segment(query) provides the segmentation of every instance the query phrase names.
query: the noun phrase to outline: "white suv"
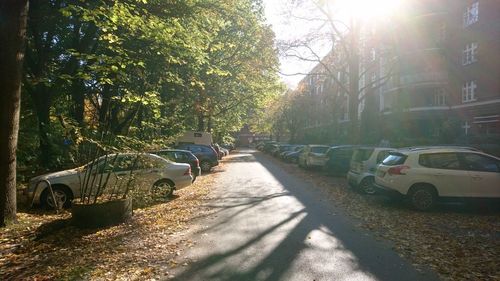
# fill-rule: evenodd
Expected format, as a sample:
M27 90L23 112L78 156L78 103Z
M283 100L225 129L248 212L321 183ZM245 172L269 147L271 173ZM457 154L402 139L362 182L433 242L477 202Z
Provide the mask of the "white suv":
M403 149L391 153L377 168L375 179L376 187L383 191L404 195L408 198L412 206L419 210L427 210L433 207L439 198L461 198L465 197L480 198L500 198L500 159L491 155L465 148L450 148L413 148Z

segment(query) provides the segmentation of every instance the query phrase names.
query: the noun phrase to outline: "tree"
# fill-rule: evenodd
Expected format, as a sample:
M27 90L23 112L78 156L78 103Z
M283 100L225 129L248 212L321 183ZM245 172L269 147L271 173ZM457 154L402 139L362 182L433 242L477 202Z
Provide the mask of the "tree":
M320 70L313 73L289 73L285 75L307 75L322 76L321 81L332 81L340 95L348 97L347 108L349 119L349 142L354 143L360 142L359 107L360 98L366 90L379 88L390 78L394 61L384 45L385 60L371 59L370 50L381 46L380 42L374 42L372 31L374 24L369 25L361 18L351 15L342 15L338 1L308 0L300 0L294 2L289 12L291 18L306 22L313 27L304 37L290 41L281 42L280 46L281 54L286 57L290 57L304 61L317 63ZM373 73L377 75L376 79L371 79L362 85L361 81L366 81L365 77ZM378 70L384 68L384 73ZM388 38L379 38L383 40Z
M2 108L0 111L0 127L2 127L2 133L0 136L0 226L4 226L7 222L16 220L16 153L18 136L21 90L22 66L24 58L24 47L28 6L28 0L7 0L0 3L0 37L3 41L0 51L0 105Z

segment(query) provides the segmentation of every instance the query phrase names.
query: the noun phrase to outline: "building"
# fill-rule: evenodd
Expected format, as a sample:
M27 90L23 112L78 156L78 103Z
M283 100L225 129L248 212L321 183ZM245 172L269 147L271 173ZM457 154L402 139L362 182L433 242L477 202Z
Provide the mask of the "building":
M334 123L338 124L336 135L343 135L349 121L349 105L354 102L358 108L358 120L371 103L380 114L380 138L388 138L403 145L455 142L469 142L473 139L490 138L500 140L500 0L407 0L405 9L392 18L379 21L362 29L360 35L359 91L357 100L351 100L344 86L349 84L349 69L334 67L325 72L325 65L339 63L343 53L335 46L330 54L301 82L300 91L317 99L310 102L312 107L304 131L314 129L322 133ZM331 110L329 120L322 117L321 110ZM326 107L320 106L324 99L333 103ZM329 74L321 76L320 72ZM322 142L330 142L331 138Z
M454 124L459 126L457 134L463 136L496 135L500 134L500 1L494 0L419 0L412 3L404 16L400 17L394 33L396 34L395 51L398 58L396 70L391 80L380 91L381 110L386 117L399 110L405 112L411 138L439 138L443 134L444 124Z

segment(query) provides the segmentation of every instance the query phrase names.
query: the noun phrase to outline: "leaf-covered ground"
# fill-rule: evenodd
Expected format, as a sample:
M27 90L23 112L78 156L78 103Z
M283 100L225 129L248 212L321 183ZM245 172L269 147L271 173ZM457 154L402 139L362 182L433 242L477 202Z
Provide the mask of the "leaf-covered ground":
M209 192L209 188L217 176L217 172L198 178L194 184L177 192L171 201L158 202L149 206L134 210L133 218L124 224L107 228L88 230L81 230L69 224L70 213L66 212L58 215L48 212L44 214L39 211L32 213L22 212L18 214L19 223L0 230L0 280L71 280L78 279L101 280L152 280L169 275L169 269L177 266L176 257L182 255L182 250L193 246L193 242L183 238L182 233L189 221L196 217L202 216L206 210L200 208L201 201ZM219 172L224 168L218 167Z
M104 229L90 230L81 230L68 225L69 213L58 214L19 212L19 224L0 230L0 280L67 280L78 279L101 280L153 280L168 276L171 269L178 266L185 249L196 245L182 234L191 220L209 214L210 210L202 208L203 202L209 195L210 187L223 167L224 163L213 174L201 177L191 186L177 192L173 200L134 210L134 217L128 223ZM392 202L380 196L365 196L349 190L345 179L326 176L316 172L303 170L295 166L272 159L286 170L313 183L310 187L324 194L323 198L338 206L356 220L359 227L373 233L381 239L390 241L397 252L414 263L417 268L429 267L435 270L443 280L500 280L500 207L488 205L444 205L431 212L418 212L410 209L402 202Z
M410 209L404 202L391 201L381 196L368 196L357 193L349 189L345 179L327 176L322 173L301 169L295 165L289 164L273 159L274 163L279 163L284 169L313 183L311 187L324 194L325 199L340 207L349 215L355 218L359 227L370 231L380 238L392 242L394 249L402 256L410 260L418 268L429 267L436 271L443 280L500 280L500 206L482 203L472 204L441 205L431 212L420 212Z

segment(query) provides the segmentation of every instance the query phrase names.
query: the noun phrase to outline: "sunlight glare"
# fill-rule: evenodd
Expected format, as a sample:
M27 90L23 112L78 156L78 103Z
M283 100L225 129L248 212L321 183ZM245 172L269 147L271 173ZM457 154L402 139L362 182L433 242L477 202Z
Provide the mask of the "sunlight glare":
M362 19L370 19L383 18L391 15L398 11L401 5L403 0L338 0L339 8L343 10L343 12L355 17Z

